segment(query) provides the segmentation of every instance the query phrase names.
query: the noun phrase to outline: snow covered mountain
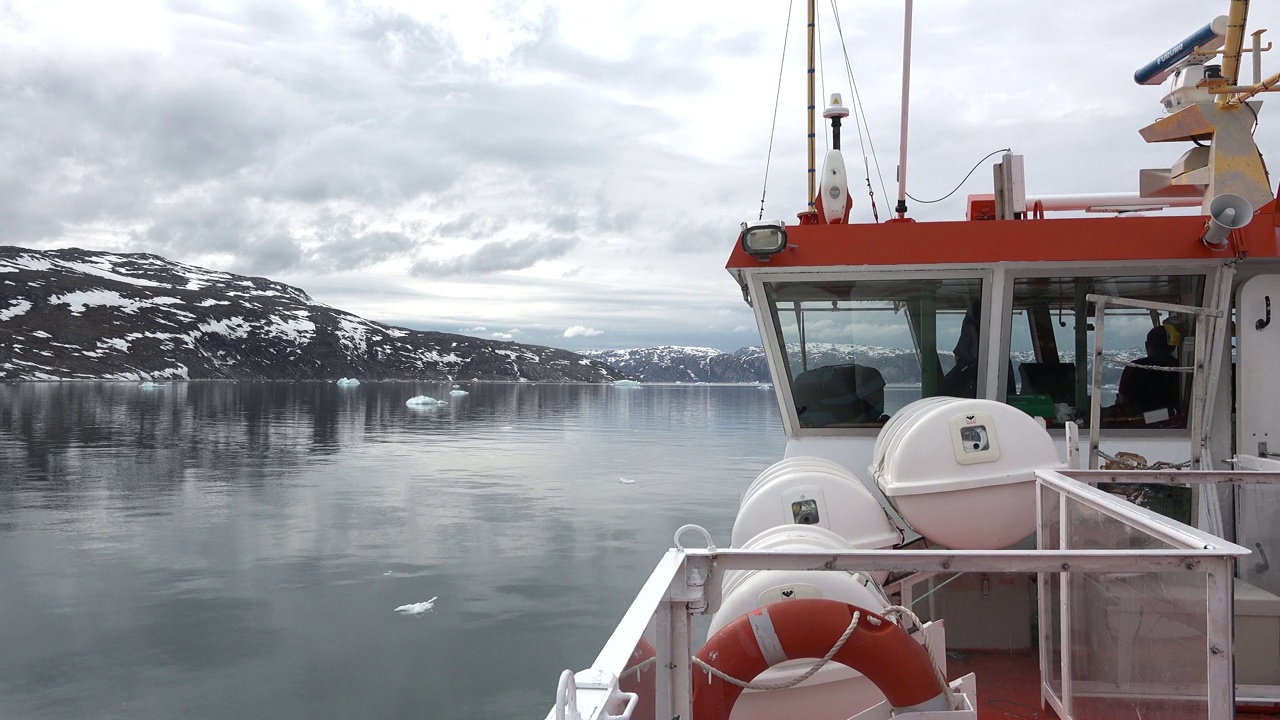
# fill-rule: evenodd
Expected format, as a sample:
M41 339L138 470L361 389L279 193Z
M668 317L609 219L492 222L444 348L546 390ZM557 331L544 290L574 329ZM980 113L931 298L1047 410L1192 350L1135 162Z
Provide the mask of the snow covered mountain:
M704 347L659 346L646 348L584 351L584 355L600 360L641 381L652 382L770 382L770 377L762 347L746 347L730 353ZM920 383L920 370L914 351L910 349L873 346L810 343L807 348L809 367L854 363L873 366L879 370L887 383ZM1116 383L1122 368L1117 363L1104 366L1104 383ZM1140 356L1143 351L1130 349L1107 353L1108 357L1131 361ZM1035 361L1031 352L1014 352L1010 360L1015 364ZM950 370L954 364L952 352L939 352L943 372ZM801 366L800 347L788 345L794 367ZM1061 354L1062 362L1073 362L1073 353L1066 351Z
M673 346L658 346L645 348L584 351L584 355L604 362L643 382L770 382L770 375L762 347L745 347L731 353L705 347ZM876 365L884 373L886 382L919 382L919 372L913 351L904 349L857 345L811 344L808 348L810 366L855 363ZM799 346L789 349L795 363L799 364ZM952 361L950 353L943 353L944 368L949 368Z
M554 348L495 341L446 333L414 331L373 322L313 301L303 290L277 282L205 269L146 254L117 254L75 249L44 251L0 246L0 380L45 379L217 379L272 380L333 379L346 376L364 379L456 379L605 382L625 377L601 361Z

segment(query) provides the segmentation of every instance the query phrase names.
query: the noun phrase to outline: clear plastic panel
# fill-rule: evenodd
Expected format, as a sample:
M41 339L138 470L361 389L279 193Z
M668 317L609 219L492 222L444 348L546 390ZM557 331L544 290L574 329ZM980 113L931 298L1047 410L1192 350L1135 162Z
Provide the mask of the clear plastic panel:
M1111 517L1074 499L1064 498L1068 508L1067 517L1066 548L1076 550L1105 549L1129 550L1148 549L1173 549L1174 546L1122 521Z
M1062 691L1068 694L1074 714L1077 719L1128 717L1150 720L1187 720L1207 718L1207 579L1205 573L1146 573L1120 572L1072 574L1069 581L1070 676ZM1067 546L1072 549L1161 549L1171 545L1067 497Z
M1060 548L1060 495L1057 490L1048 486L1042 485L1038 487L1040 508L1040 534L1038 544L1038 549L1045 550L1056 550Z
M1207 718L1207 669L1206 576L1201 573L1168 573L1118 574L1080 574L1072 577L1072 666L1070 691L1076 718L1133 717L1148 720L1191 720Z
M1047 625L1047 632L1044 636L1045 648L1045 656L1048 661L1047 673L1042 678L1055 697L1061 702L1063 697L1062 678L1062 649L1061 645L1062 629L1061 604L1061 573L1049 573L1044 575L1048 599L1048 617L1042 621Z

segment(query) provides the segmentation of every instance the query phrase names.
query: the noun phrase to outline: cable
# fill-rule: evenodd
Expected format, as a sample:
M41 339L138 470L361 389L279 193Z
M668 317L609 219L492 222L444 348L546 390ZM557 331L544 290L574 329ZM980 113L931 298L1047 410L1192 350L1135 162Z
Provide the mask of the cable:
M794 0L789 3L783 47L776 93L774 110L764 176L760 209L758 220L762 220L764 211L765 199L773 145L776 128L776 124L780 99L783 71L785 66L786 50L788 42L792 11Z
M872 139L856 82L843 33L843 28L836 0L831 0L831 4L841 42L841 47L852 92L856 111L854 117L864 163L864 171L874 221L879 223L878 210L875 200L874 189L871 182L866 148L870 147L872 160L877 168L877 174L884 196L888 197ZM863 132L866 128L865 141Z
M916 203L925 204L937 203L947 199L962 187L972 174L984 161L993 156L1000 153L1010 152L1011 148L1002 148L988 154L978 161L957 186L951 191L942 197L934 200L921 200L914 197L907 193L907 197Z

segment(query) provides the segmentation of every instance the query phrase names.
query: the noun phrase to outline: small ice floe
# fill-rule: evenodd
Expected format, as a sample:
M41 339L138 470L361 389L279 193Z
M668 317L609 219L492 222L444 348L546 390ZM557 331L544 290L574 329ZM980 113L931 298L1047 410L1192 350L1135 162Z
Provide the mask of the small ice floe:
M768 390L772 389L772 384L765 383L757 385L757 389L762 390Z
M450 391L450 395L458 397L463 396L469 395L468 391L458 389L454 389Z
M461 386L457 384L453 384L450 386L454 389L459 389L460 387Z
M350 387L359 386L361 381L357 380L359 379L342 377L336 381L336 384L341 387Z
M616 387L638 387L642 384L639 381L626 379L621 380L617 380L612 384Z
M144 381L139 384L139 388L145 390L153 390L162 388L163 384L150 381Z
M434 605L438 597L434 597L427 601L404 605L398 607L393 611L407 615L420 615L427 612L433 612Z
M436 399L430 396L420 395L408 399L405 404L408 406L419 407L433 407L447 405L448 403L444 401Z
M618 480L619 484L625 484L629 485L631 484L635 484L635 481L621 476Z

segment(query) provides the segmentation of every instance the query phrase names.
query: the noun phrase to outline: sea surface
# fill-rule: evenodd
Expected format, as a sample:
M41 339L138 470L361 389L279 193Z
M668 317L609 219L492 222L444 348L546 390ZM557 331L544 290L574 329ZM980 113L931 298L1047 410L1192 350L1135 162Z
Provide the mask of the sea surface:
M643 386L465 384L468 395L451 397L448 385L434 383L290 384L209 382L141 389L137 383L39 383L0 385L0 719L186 718L389 718L541 720L551 707L559 671L588 666L681 524L699 522L726 545L739 495L760 471L782 456L784 440L773 394L750 386ZM413 618L392 610L434 597L435 610ZM405 400L419 394L447 400L437 408L406 407Z

